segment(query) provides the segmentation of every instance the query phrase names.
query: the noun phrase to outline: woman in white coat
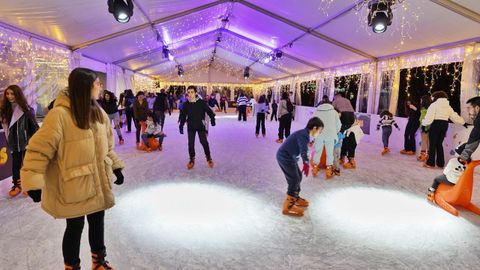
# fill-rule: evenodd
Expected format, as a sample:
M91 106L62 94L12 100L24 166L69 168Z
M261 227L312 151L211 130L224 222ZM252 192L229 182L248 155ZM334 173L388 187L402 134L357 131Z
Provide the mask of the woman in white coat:
M330 178L334 176L334 170L333 166L334 156L334 147L337 142L338 138L338 133L340 130L342 125L338 113L332 105L328 103L324 103L317 107L316 111L314 112L313 117L318 117L324 124L324 128L322 132L315 140L314 146L315 148L315 152L313 160L314 164L312 171L312 173L314 176L318 173L320 160L324 146L326 153L326 178Z

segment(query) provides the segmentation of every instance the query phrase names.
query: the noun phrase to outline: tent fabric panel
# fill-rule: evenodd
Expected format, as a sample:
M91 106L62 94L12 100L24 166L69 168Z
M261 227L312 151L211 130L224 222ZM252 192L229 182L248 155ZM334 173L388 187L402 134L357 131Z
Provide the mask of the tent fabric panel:
M309 66L302 63L296 61L285 56L283 56L283 57L272 62L267 63L271 66L284 70L293 74L299 74L308 72L316 70L315 68ZM263 62L259 62L257 65L262 63Z
M480 2L477 0L454 0L452 1L460 5L464 6L464 7L473 11L480 14Z
M343 64L361 61L367 59L359 55L320 39L309 35L295 42L291 48L289 47L285 48L284 51L301 59L312 63L320 67L325 68Z
M304 32L275 19L240 4L236 4L233 9L233 16L231 17L228 29L247 37L258 41L261 43L275 48L281 46L302 34Z
M123 58L126 56L145 51L146 50L157 48L161 43L157 41L156 34L149 28L139 30L126 35L121 36L94 44L90 46L80 49L78 51L93 58L106 62L113 62Z
M353 0L336 0L331 3L327 4L328 0L323 2L316 0L302 0L300 4L298 0L269 1L259 0L248 0L252 3L272 12L309 28L317 26L329 19L334 15L353 4Z
M70 46L78 44L130 28L147 22L144 17L137 12L132 18L128 24L121 24L116 21L112 14L108 13L107 1L73 1L55 0L43 1L21 0L3 1L0 7L1 21L11 25Z
M183 11L188 10L207 4L217 1L215 0L184 0L180 1L176 0L135 0L135 3L139 3L147 14L151 20L155 20L169 16Z

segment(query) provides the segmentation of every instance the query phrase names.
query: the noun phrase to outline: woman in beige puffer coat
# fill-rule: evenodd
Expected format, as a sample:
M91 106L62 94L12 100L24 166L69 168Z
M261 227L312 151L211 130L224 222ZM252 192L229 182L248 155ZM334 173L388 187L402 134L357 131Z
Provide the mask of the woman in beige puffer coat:
M95 101L100 85L97 75L92 70L77 68L70 73L69 80L69 87L60 93L55 102L54 108L47 114L42 126L30 140L28 145L21 176L23 189L37 202L42 200L42 208L55 218L67 218L67 226L63 241L63 252L65 264L65 269L80 269L80 262L79 255L81 235L84 223L84 216L87 216L89 224L89 237L92 254L93 264L99 267L94 269L112 269L105 260L104 231L104 211L114 206L114 197L112 191L112 178L114 173L117 179L116 184L123 184L123 177L121 170L125 166L113 150L113 140L111 126L106 114Z

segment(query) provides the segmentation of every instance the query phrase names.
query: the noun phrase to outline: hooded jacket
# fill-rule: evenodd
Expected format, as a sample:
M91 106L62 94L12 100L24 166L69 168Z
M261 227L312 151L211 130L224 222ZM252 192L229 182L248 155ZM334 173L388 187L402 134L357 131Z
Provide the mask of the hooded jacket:
M55 107L47 114L42 126L30 140L28 144L23 166L21 170L22 187L24 191L42 189L42 208L54 218L75 218L104 210L114 206L114 197L112 191L112 180L113 170L123 168L124 164L113 150L113 142L112 131L107 114L102 110L104 122L92 124L90 129L80 129L75 123L71 113L70 101L67 91L62 91L55 102Z
M337 141L338 136L338 132L340 131L342 125L339 116L337 112L331 104L325 103L317 107L316 111L314 112L313 117L318 117L323 122L324 126L323 130L317 138L324 139L329 139Z

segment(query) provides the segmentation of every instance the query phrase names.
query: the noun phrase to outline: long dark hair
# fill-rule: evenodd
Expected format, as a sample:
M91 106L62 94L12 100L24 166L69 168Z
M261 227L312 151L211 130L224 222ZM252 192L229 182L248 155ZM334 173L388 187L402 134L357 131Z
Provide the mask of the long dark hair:
M389 117L393 117L393 115L390 111L386 110L385 110L381 112L380 117L386 116L385 115Z
M105 103L109 103L113 102L115 103L117 102L117 98L115 96L113 92L106 90L104 90L103 97L103 102ZM107 102L106 95L109 95L110 98Z
M427 109L428 109L428 108L432 102L431 97L429 95L425 95L421 97L421 107Z
M125 98L130 98L134 97L133 91L130 89L126 89L125 92Z
M12 105L9 101L6 96L7 90L11 90L15 97L15 102L22 110L27 117L33 120L35 120L33 115L21 88L17 85L9 85L5 90L3 95L3 99L0 110L0 117L5 123L10 124L13 114L13 109Z
M265 95L261 95L259 98L258 103L266 103L266 96Z
M103 123L104 121L101 108L91 94L94 83L98 77L94 71L84 68L75 68L70 74L68 80L68 92L70 100L71 112L73 118L77 126L82 129L89 129L91 124L98 122Z
M287 92L282 92L281 97L282 100L288 100L289 98L289 93Z

